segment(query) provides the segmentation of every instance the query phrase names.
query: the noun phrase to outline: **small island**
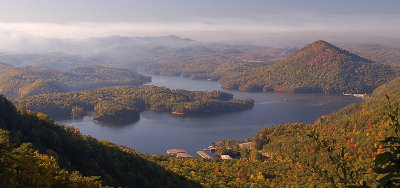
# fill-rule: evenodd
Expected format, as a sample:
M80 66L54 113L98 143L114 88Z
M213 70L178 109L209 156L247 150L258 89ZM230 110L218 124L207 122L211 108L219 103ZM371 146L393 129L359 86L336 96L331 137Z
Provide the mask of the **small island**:
M140 112L148 110L167 112L177 115L184 116L223 113L243 110L252 108L254 105L254 100L250 99L233 99L233 95L229 93L218 91L207 92L203 91L172 90L164 87L150 86L117 86L79 92L73 92L53 94L45 94L18 99L18 105L34 111L38 111L47 114L51 117L69 117L76 114L85 115L89 112L95 112L95 119L101 121L117 121L138 120L140 117ZM76 112L79 108L79 113Z
M128 122L132 121L133 122L139 120L140 116L140 112L136 109L122 104L119 104L114 101L101 101L94 107L95 115L94 119L100 121L108 122L113 121L124 122Z

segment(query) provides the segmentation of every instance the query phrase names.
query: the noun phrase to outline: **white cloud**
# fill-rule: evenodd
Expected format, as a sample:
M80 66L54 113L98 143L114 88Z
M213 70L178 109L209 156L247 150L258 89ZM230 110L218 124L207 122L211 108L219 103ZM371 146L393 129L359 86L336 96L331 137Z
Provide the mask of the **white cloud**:
M293 14L278 13L253 19L223 19L199 18L195 21L167 22L85 22L63 23L18 22L10 23L0 23L0 38L13 39L17 39L29 36L37 36L49 38L76 38L101 37L113 35L132 36L151 36L174 35L206 41L225 40L250 40L256 38L274 37L283 38L287 37L330 36L338 37L343 36L369 36L392 37L399 37L400 29L400 21L390 16L362 15L349 15L325 17L302 12Z

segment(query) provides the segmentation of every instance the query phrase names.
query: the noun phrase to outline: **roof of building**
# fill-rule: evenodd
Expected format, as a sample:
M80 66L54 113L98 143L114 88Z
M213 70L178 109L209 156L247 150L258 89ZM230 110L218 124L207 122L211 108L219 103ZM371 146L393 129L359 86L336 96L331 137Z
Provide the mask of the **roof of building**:
M187 153L178 153L177 152L176 157L184 158L188 158L193 157L193 156Z
M197 154L201 156L202 158L209 159L213 158L204 151L197 151Z
M252 144L252 142L247 142L239 144L240 147L244 147L249 148Z
M166 151L168 152L166 153L171 154L186 153L187 153L187 151L183 149L170 149Z
M221 159L233 159L228 155L221 155Z

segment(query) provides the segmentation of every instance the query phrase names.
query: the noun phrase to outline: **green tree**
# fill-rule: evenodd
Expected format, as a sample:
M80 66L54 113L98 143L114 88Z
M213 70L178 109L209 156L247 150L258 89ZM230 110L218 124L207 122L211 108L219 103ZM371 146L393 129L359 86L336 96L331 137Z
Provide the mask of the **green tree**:
M385 187L399 187L400 185L400 132L399 109L398 105L392 106L388 95L386 95L388 102L388 110L387 114L389 118L389 125L394 131L393 136L389 136L385 138L385 139L381 141L384 145L386 151L377 155L375 159L375 166L374 171L381 175L378 180L380 186Z

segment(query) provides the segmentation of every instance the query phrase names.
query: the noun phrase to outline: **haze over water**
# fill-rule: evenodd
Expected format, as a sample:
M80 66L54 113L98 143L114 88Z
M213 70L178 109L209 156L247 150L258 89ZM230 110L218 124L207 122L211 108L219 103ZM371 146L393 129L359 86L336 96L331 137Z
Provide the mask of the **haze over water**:
M244 139L248 137L252 137L254 133L264 128L274 125L293 122L312 123L319 117L337 110L349 104L362 101L358 98L338 95L320 94L293 94L271 93L254 93L226 90L220 88L219 82L202 80L192 80L185 78L173 76L152 76L152 82L148 85L164 86L173 89L200 90L221 90L234 94L234 98L251 98L255 100L255 105L253 109L237 112L204 116L190 117L182 117L163 112L146 111L141 113L140 120L134 123L122 125L118 124L110 125L98 124L92 117L87 116L82 119L72 120L58 121L59 124L65 124L73 126L80 129L83 134L90 135L98 139L108 140L120 145L124 145L132 148L139 152L154 154L165 154L167 149L176 148L181 148L186 150L191 154L196 156L196 151L200 149L205 148L213 142L219 141L225 139Z

